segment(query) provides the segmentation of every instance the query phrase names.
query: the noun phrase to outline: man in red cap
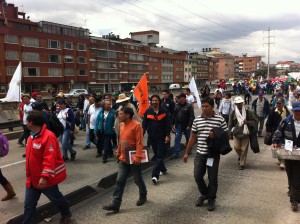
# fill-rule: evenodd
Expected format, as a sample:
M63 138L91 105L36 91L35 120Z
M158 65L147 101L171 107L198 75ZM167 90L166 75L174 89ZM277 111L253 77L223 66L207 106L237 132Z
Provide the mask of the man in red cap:
M37 97L38 93L36 92L32 92L31 97L33 98L30 99L30 103L32 103L36 101L37 99Z

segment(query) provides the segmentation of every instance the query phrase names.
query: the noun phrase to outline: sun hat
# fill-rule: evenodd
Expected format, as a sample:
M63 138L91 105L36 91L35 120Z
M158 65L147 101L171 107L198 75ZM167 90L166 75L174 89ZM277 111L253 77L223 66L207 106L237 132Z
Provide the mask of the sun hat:
M123 101L128 101L130 98L125 95L125 93L121 93L123 94L119 94L118 99L116 102L116 103L125 102Z
M244 103L244 99L243 101L242 97L239 96L235 98L234 101L235 104Z

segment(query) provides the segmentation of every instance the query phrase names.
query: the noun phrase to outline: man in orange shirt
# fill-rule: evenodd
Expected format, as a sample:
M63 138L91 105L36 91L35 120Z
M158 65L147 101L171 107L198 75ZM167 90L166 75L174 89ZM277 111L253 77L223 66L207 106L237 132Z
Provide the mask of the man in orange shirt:
M113 202L109 205L103 206L103 209L109 211L118 212L122 201L122 197L123 193L129 173L132 171L135 182L139 188L139 198L135 205L139 206L143 205L147 200L147 191L141 172L141 164L143 145L143 131L141 126L139 122L132 120L134 113L132 108L125 107L120 109L118 115L121 123L120 126L120 132L119 145L117 150L116 155L119 161L118 164L119 168L116 182L115 189L113 196ZM136 151L132 164L129 163L129 151L134 150Z

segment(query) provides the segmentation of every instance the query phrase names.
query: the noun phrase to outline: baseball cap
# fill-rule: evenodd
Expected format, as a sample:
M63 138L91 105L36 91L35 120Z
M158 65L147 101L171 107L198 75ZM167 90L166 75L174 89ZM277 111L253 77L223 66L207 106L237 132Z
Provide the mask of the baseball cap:
M292 111L300 111L300 102L294 102L292 105Z
M263 96L263 93L261 92L260 91L259 96Z
M180 93L177 97L178 99L182 97L186 98L186 94L182 93Z

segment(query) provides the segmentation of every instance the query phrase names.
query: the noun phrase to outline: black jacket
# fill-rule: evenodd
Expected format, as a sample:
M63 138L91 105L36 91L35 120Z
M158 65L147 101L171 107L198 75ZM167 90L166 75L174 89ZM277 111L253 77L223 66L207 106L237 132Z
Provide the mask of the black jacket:
M178 126L178 124L181 124L181 129L184 130L188 127L190 127L191 129L195 117L194 115L194 111L193 106L185 102L184 104L177 104L175 107L175 108L172 120L172 125Z
M277 108L273 108L275 109L272 109L268 117L266 124L266 132L271 132L273 134L277 129L282 119L282 118L278 111L277 113L275 110ZM287 107L284 107L286 111L286 116L287 118L290 114L289 109L288 111Z
M211 130L214 132L214 138L212 138L208 137L206 141L209 149L209 152L208 157L213 158L219 156L220 154L225 155L231 151L232 151L232 149L230 145L229 140L228 132L223 130L222 128L216 127Z
M148 109L147 110L144 115L142 125L144 133L145 133L147 129L148 135L148 136L152 138L163 138L163 140L166 136L170 136L171 128L169 115L168 115L167 111L162 108L159 108L157 115L154 111L152 107Z
M167 112L169 115L171 119L174 112L175 106L175 105L174 101L172 99L168 98L167 99L167 100L162 99L161 102L160 107L164 108Z

